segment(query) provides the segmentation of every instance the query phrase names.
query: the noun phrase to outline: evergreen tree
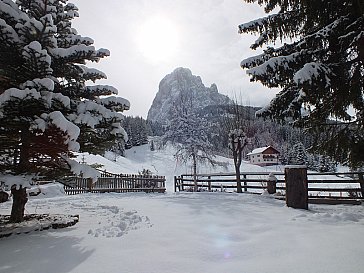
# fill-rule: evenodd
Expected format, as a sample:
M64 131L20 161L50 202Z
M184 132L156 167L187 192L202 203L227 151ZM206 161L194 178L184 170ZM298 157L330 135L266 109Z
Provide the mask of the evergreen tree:
M124 120L123 125L126 130L126 132L128 136L128 140L126 144L126 148L128 149L134 146L138 146L146 144L148 144L148 135L152 134L150 125L142 117L138 117L126 116Z
M336 171L336 167L334 162L327 156L320 156L319 161L319 167L318 171L321 172L334 172Z
M151 135L154 136L162 136L164 134L165 130L163 126L160 122L156 121L153 121L147 120L148 127L150 128Z
M165 143L170 142L176 149L175 158L181 162L187 162L192 158L193 166L193 173L195 186L194 190L197 191L197 163L207 161L212 164L214 163L213 159L212 146L208 140L208 137L206 133L206 122L193 112L193 98L191 93L187 92L180 96L180 100L174 106L173 116L167 128L166 132L162 138L162 142Z
M264 85L271 88L282 88L269 106L258 112L260 116L280 119L289 118L294 121L294 125L302 126L310 129L317 135L315 149L322 151L342 162L355 166L364 164L364 40L364 4L362 0L319 0L315 1L293 0L289 1L275 0L245 0L245 2L256 2L264 6L267 13L278 9L278 13L240 25L239 29L240 33L253 33L261 35L251 46L252 50L279 41L291 40L291 43L285 43L278 47L267 47L262 54L243 60L240 65L246 69L252 81L259 81ZM347 110L352 107L352 111Z
M306 165L308 161L308 158L306 150L304 146L301 142L299 142L292 147L289 153L289 156L288 163L294 165Z
M115 88L103 85L87 86L86 81L94 81L107 77L103 72L84 66L89 61L96 62L110 54L106 49L95 50L92 38L79 36L71 24L72 20L79 15L77 7L66 0L40 0L36 1L26 0L0 0L0 141L0 151L2 155L0 163L0 172L4 174L41 176L54 179L70 171L93 176L92 170L80 166L72 159L73 151L102 152L118 139L124 138L124 132L120 123L123 117L119 112L129 108L129 102L121 97L109 96L118 92ZM22 221L26 200L25 183L19 178L17 182L12 181L10 185L14 199L11 220L15 222ZM4 175L0 179L7 180Z

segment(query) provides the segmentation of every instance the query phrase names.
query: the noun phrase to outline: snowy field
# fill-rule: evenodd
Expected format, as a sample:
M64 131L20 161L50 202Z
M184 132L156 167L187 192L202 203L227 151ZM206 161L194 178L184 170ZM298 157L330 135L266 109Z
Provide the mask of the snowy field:
M37 232L0 239L0 272L13 273L17 272L28 273L87 273L91 272L124 273L195 273L208 272L212 273L271 272L289 273L296 272L319 273L330 272L360 273L364 267L362 238L364 238L364 214L362 206L337 206L311 205L309 211L296 210L285 207L285 203L266 196L243 194L205 193L140 194L88 194L38 199L32 199L27 206L28 213L57 213L80 214L80 222L74 226L66 229ZM9 212L11 203L1 204L0 213Z
M364 267L362 238L364 238L364 206L349 206L309 205L310 211L288 209L284 203L266 195L260 195L225 193L172 193L173 175L188 172L190 167L179 164L172 158L170 150L150 152L146 145L128 151L127 158L118 158L115 163L104 158L87 155L84 159L89 163L104 163L103 169L116 173L133 173L146 169L152 170L155 174L167 176L167 194L128 193L124 194L84 194L72 196L65 196L58 184L46 186L40 195L30 198L26 207L26 213L80 214L80 221L75 226L58 230L51 230L12 236L0 239L0 273L7 273L155 273L268 273L273 272L286 273L362 273ZM222 158L217 159L229 164L225 167L201 167L200 172L231 172L233 167L230 160ZM0 203L0 214L9 214L12 202ZM264 171L265 169L245 163L242 166L242 171Z

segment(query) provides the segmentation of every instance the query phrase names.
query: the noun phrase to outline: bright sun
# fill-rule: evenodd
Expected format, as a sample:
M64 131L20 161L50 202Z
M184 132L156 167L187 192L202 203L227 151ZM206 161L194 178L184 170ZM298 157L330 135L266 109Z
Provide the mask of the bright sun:
M139 29L137 36L137 42L139 49L142 53L148 60L156 63L159 62L168 60L176 54L178 45L179 43L178 39L178 35L176 27L168 19L161 17L153 17L144 22Z

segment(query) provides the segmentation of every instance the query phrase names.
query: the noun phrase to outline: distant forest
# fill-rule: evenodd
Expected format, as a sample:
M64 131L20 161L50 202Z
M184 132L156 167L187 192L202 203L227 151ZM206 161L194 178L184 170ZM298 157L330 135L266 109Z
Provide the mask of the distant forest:
M207 134L216 154L231 157L231 152L228 148L228 130L226 125L230 120L234 119L239 115L240 128L242 128L248 137L248 144L243 153L245 158L247 153L258 147L272 146L281 152L281 164L306 164L310 169L320 171L334 171L336 167L335 162L327 156L311 153L311 146L314 145L315 137L302 129L294 128L290 125L262 119L255 116L255 112L261 108L246 106L239 106L235 108L230 105L224 105L218 106L208 106L195 112L195 114L206 121L206 128ZM139 117L126 116L124 120L123 126L127 133L129 138L125 145L125 149L140 145L149 144L154 149L159 146L154 143L148 142L148 136L163 136L166 132L166 126L158 122L152 122ZM119 154L124 155L123 146L117 149Z

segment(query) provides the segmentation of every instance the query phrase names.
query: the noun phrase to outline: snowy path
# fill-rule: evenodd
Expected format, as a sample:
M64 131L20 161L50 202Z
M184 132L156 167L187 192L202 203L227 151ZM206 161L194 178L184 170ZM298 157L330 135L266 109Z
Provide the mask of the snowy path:
M335 272L356 273L361 272L364 267L362 238L364 238L364 213L363 206L310 206L310 211L295 210L287 208L284 203L265 196L210 193L185 193L181 194L90 194L31 200L27 206L28 213L59 213L80 214L80 221L76 226L60 230L53 230L9 237L0 240L0 273L19 273L67 273L99 272L116 273L195 273L288 272L308 272L312 273ZM0 204L0 213L9 213L11 203Z

